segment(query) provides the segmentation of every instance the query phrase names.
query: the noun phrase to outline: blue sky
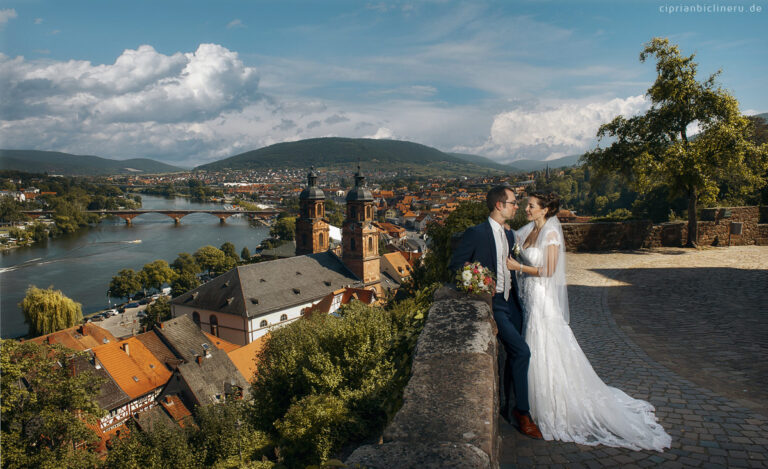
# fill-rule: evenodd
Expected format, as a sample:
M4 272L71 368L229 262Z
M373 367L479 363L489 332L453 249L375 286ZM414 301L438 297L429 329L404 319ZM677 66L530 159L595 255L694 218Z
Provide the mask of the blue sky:
M656 36L667 37L686 54L696 53L701 78L722 68L719 82L738 98L745 114L768 112L768 94L765 90L768 61L768 1L724 2L605 1L593 2L521 1L469 2L447 1L142 1L120 2L27 0L0 3L0 147L52 150L117 158L149 157L188 167L278 142L325 136L392 138L415 141L445 150L481 154L503 163L521 158L544 159L582 152L594 145L596 128L616 115L641 112L649 106L643 95L654 78L654 64L637 60L644 43ZM680 12L680 6L701 7L702 12ZM731 5L735 12L721 11Z

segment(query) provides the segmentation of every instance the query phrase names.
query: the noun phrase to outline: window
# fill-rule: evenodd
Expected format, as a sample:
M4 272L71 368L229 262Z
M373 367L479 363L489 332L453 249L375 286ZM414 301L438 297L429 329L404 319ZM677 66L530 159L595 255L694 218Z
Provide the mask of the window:
M372 254L373 254L373 237L368 237L368 247L369 255Z
M316 211L315 212L317 217L321 217L322 215L322 207L319 203L316 207Z
M262 320L260 323L260 327L262 328L267 327L268 323L266 320Z
M288 318L286 314L282 314L280 317L280 321L286 321Z
M308 244L307 241L307 237L306 233L302 233L301 238L301 244L302 246L306 246Z
M353 251L357 250L356 249L356 243L355 238L353 238L351 239L350 248Z
M215 315L211 315L209 319L210 325L210 330L211 334L217 337L219 336L219 330L217 317Z
M192 318L195 323L199 328L201 323L200 321L200 317L199 313L195 311L196 312L193 312Z
M323 233L319 233L318 238L318 243L320 248L322 248L324 245L324 238Z
M350 219L354 219L353 220L357 217L357 212L356 207L352 206L350 208Z

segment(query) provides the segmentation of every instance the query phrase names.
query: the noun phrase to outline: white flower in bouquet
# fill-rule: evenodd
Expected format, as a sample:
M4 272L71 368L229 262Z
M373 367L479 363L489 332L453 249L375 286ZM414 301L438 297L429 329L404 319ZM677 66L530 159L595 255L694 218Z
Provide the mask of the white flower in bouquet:
M465 292L478 294L483 293L492 293L495 289L495 282L491 271L478 262L470 263L467 262L457 273L456 278L458 289Z

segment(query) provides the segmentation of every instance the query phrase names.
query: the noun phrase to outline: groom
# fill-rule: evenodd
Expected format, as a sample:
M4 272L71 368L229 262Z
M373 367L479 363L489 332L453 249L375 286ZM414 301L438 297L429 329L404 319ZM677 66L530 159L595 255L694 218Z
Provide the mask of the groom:
M504 228L505 220L512 218L517 211L518 205L514 192L506 186L496 186L489 191L486 197L486 204L491 213L485 222L467 229L464 233L460 244L453 253L449 267L453 273L463 266L465 262L479 262L496 274L496 292L492 299L493 316L498 328L498 335L506 351L506 361L500 371L504 393L501 409L502 416L509 419L508 408L511 380L513 385L516 403L512 413L519 425L521 432L533 438L542 439L541 433L531 418L529 411L527 374L529 365L530 351L522 336L522 309L518 295L516 280L506 266L506 259L510 254L515 243L513 231Z

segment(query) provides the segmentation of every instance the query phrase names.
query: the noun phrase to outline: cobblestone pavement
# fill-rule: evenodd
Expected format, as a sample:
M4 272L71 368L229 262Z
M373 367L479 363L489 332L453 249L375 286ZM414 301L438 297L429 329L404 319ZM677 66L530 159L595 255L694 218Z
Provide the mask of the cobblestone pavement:
M515 428L501 421L501 468L532 467L585 468L610 467L697 467L706 468L745 467L768 468L768 426L766 382L768 303L768 247L709 248L701 251L676 249L615 253L568 253L568 276L572 329L597 372L607 384L618 387L634 397L650 401L656 408L660 422L673 438L672 448L662 453L532 440L518 433Z

